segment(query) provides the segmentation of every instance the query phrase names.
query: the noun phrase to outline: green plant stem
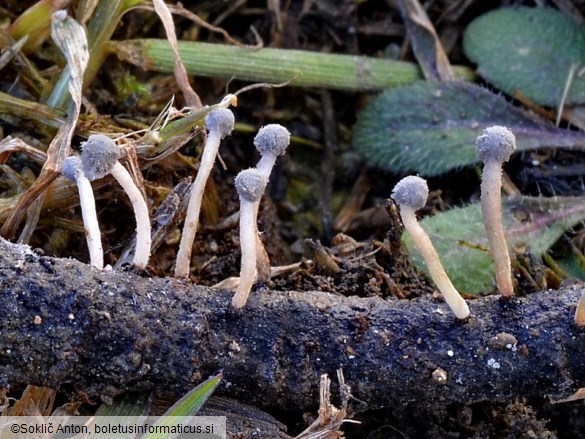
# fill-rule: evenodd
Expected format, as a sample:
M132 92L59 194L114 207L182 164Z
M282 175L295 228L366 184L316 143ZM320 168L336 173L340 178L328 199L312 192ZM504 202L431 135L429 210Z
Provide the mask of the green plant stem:
M291 81L291 85L307 87L320 87L356 91L366 91L379 90L398 85L411 83L423 77L419 67L412 63L360 56L333 54L296 50L266 48L260 49L251 49L226 45L195 42L179 42L179 52L189 74L195 75L238 79L248 81L278 83ZM156 39L138 39L107 43L107 50L121 59L146 69L167 73L173 73L174 62L170 46L166 40ZM454 67L455 74L458 79L472 80L475 76L470 69L463 67Z
M53 128L59 128L64 122L66 113L62 110L38 103L14 97L6 93L0 92L0 116L6 114L29 120L33 120ZM211 105L190 113L184 117L172 121L155 133L146 134L140 142L141 144L156 145L165 142L172 141L174 137L187 134L194 128L198 126L203 126L205 116L218 105Z
M37 2L21 14L12 24L7 30L15 41L27 36L28 38L22 50L27 53L31 53L35 50L46 40L50 33L51 16L54 12L67 6L68 1L60 0L42 0Z
M7 114L11 116L15 116L20 118L37 121L45 125L58 129L64 122L66 115L64 111L46 106L46 105L14 97L6 93L0 92L0 114Z
M168 124L158 132L158 142L164 142L170 140L175 137L181 135L186 134L195 127L199 126L203 126L205 117L206 117L213 107L206 107L195 111L180 119L174 120ZM147 143L155 143L150 140L150 136L147 135L144 140Z

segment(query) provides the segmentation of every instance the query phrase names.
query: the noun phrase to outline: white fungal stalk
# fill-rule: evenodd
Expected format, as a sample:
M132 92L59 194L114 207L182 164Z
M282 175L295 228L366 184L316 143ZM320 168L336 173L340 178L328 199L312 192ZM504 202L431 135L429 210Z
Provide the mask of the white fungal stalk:
M477 138L476 142L478 155L484 164L481 188L481 198L482 212L490 250L494 261L496 276L496 284L503 297L511 297L514 293L511 268L511 263L503 227L501 202L502 166L510 157L516 148L515 136L508 128L500 126L494 126L485 129L482 135Z
M234 115L229 109L223 108L219 108L214 110L206 117L205 121L208 131L207 140L205 144L198 172L195 180L192 186L185 223L176 260L174 276L185 278L189 276L189 271L193 245L197 231L203 195L206 184L212 169L219 149L220 141L226 136L230 134L234 126Z
M104 265L103 250L101 240L101 235L96 210L96 205L91 184L83 172L82 168L81 159L77 156L66 157L63 164L62 171L63 176L70 180L75 182L78 188L83 221L86 234L86 240L89 252L91 265L101 270Z
M579 302L578 302L575 314L574 319L575 322L578 326L583 327L585 326L585 291L580 298Z
M110 172L127 194L133 207L136 223L136 241L135 252L133 260L133 265L140 269L145 269L148 263L150 256L152 243L151 234L151 226L149 216L148 208L142 194L134 182L130 174L123 165L116 161Z
M102 178L108 174L112 174L127 194L133 207L136 223L136 246L133 261L133 265L140 269L146 269L151 251L151 228L147 204L128 171L118 162L119 149L111 138L104 135L99 134L90 136L87 141L82 144L81 160L85 174L90 181Z
M277 158L285 153L290 141L290 133L284 126L277 124L269 124L259 129L257 134L254 139L254 144L261 157L255 169L268 181ZM267 281L270 276L270 261L258 231L256 231L257 239L257 273L259 281ZM258 210L258 205L255 209Z
M392 197L398 205L403 223L414 244L421 254L426 263L430 275L446 302L457 318L464 319L468 317L470 312L467 304L453 285L448 276L430 239L417 220L415 211L425 206L428 196L428 186L424 179L414 176L408 176L396 184L392 193Z
M253 285L256 272L257 260L257 217L259 202L264 192L267 182L266 178L259 172L255 169L248 169L239 173L235 180L235 186L240 198L240 236L241 258L241 267L239 283L238 287L232 301L232 306L238 309L243 307L246 303Z

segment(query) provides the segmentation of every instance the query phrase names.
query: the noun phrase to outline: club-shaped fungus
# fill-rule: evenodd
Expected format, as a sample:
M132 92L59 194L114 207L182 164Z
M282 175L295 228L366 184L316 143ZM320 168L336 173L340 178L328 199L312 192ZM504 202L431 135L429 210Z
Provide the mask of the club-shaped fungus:
M277 158L285 153L287 148L290 143L290 132L283 126L279 124L269 124L259 129L257 134L254 139L254 144L261 157L256 168L268 181ZM259 233L257 233L257 276L259 281L267 281L270 275L270 261Z
M151 247L151 228L147 204L128 171L118 161L120 150L113 140L103 134L92 135L82 145L81 159L84 173L90 181L102 178L108 174L112 175L122 187L130 199L134 211L136 222L136 246L133 261L133 265L140 269L145 269L150 257Z
M90 257L90 264L99 269L103 269L104 262L100 231L97 217L95 200L90 182L83 172L81 160L79 156L70 156L64 160L61 173L64 177L76 183L78 190L83 221L86 234L86 240Z
M290 133L284 126L277 124L269 124L259 129L257 134L254 139L254 144L262 157L255 168L268 179L276 161L277 157L284 154L290 142Z
M240 199L240 236L241 258L241 266L239 284L232 301L233 308L242 308L246 303L254 281L257 262L257 217L259 202L266 188L267 180L262 173L257 170L252 168L243 171L238 174L235 180L235 186Z
M185 278L189 276L190 265L193 245L197 231L203 195L206 184L214 164L219 148L221 140L232 132L235 122L233 113L228 108L217 108L208 114L205 121L208 132L207 138L202 155L198 172L195 180L192 186L185 222L177 255L174 273L176 277L180 277Z
M501 192L502 182L502 165L510 158L516 147L515 136L508 128L501 126L493 126L485 129L481 136L477 137L476 143L478 156L484 163L481 187L481 200L482 212L490 250L494 261L497 287L503 297L511 297L514 293L510 258L504 232L502 220Z
M429 193L427 184L425 180L416 176L407 176L397 183L392 192L392 197L399 207L402 220L406 230L425 261L430 275L446 302L457 318L464 319L468 317L470 312L467 304L453 285L444 269L437 253L429 237L424 230L418 223L415 212L425 206Z

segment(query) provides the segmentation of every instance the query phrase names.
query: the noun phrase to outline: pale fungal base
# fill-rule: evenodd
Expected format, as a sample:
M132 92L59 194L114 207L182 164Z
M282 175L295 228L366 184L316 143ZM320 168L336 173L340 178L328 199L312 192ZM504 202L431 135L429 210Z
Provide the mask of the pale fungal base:
M256 247L256 251L257 259L256 263L257 267L257 282L267 282L270 278L271 267L270 264L270 260L267 252L260 236L257 229L256 230L257 242Z
M277 156L273 154L264 154L260 159L257 165L256 164L256 168L267 180L269 179L277 158Z
M264 282L269 279L270 267L270 260L267 252L258 232L257 226L256 225L257 247L257 259L258 281ZM277 158L275 155L267 154L262 156L255 169L268 181L272 170ZM258 211L260 200L256 204L256 211Z
M446 302L457 318L462 319L469 317L470 312L467 304L453 285L444 269L437 253L430 239L422 227L418 224L414 209L405 205L400 205L400 212L404 226L412 239L414 244L424 258L430 275L439 290L442 294Z
M131 176L124 166L116 161L110 172L122 187L127 194L130 200L134 210L136 222L136 246L133 261L133 265L140 269L145 269L148 263L151 251L151 228L148 209L147 205L140 191L135 184Z
M104 265L103 249L101 241L101 235L97 216L95 200L91 184L89 180L83 171L80 156L70 156L65 159L63 164L62 171L63 176L69 180L74 181L77 185L86 238L90 259L90 264L96 268L102 270Z
M502 221L501 194L501 163L490 161L484 165L481 187L481 197L482 213L484 220L487 236L489 246L495 266L496 282L498 289L503 297L512 297L514 293L511 268L511 262L505 237Z
M104 267L103 249L101 241L101 235L97 217L95 200L91 184L81 171L76 179L80 201L83 221L86 234L86 240L90 257L90 264L100 270Z
M182 234L179 249L177 255L174 273L175 277L186 278L189 276L192 251L197 231L202 201L204 190L217 155L221 139L219 132L210 130L202 155L198 173L192 186L185 223Z
M256 276L257 239L257 216L259 203L246 202L241 204L240 215L240 245L242 254L241 257L241 269L238 287L232 301L232 306L237 309L242 308L246 303L248 298Z
M576 324L577 325L581 327L585 326L585 292L584 292L581 297L577 305L576 311L575 313L574 320Z

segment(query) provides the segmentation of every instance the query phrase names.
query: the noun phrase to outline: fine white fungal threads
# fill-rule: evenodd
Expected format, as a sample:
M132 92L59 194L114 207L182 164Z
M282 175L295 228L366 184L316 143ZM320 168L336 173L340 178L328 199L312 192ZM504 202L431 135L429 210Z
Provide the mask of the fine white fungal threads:
M516 142L514 134L507 128L502 126L493 126L485 129L482 135L477 138L476 143L478 155L483 162L492 161L503 163L509 160L509 159L516 149Z
M90 135L86 142L82 143L82 160L83 170L88 179L92 181L102 178L111 173L112 169L119 158L120 154L119 149L112 139L102 134Z
M429 191L425 180L416 176L407 176L398 182L395 186L392 193L392 197L399 206L407 206L415 211L419 210L425 206L428 198Z
M284 154L290 142L290 133L284 126L277 124L270 124L260 128L254 140L254 144L262 157L255 168L267 178L269 178L277 157Z

